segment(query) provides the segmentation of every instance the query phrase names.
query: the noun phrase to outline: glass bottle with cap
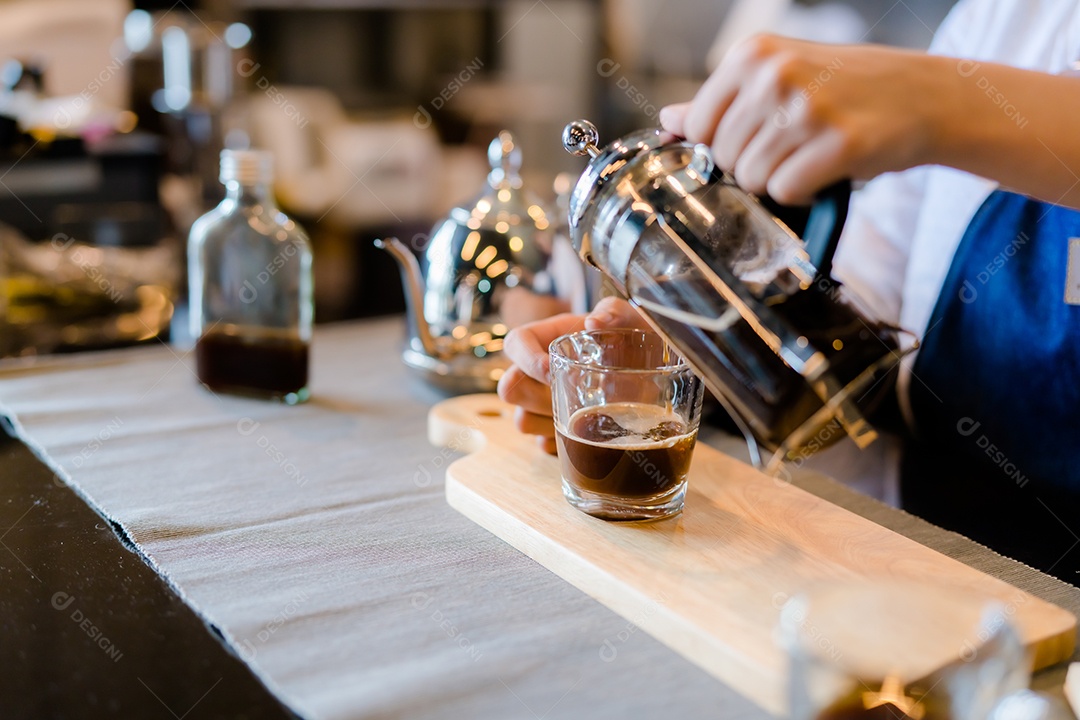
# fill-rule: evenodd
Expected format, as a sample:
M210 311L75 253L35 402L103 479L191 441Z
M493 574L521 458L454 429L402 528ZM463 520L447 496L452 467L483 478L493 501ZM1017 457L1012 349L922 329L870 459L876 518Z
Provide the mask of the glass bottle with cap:
M273 176L272 157L268 152L249 150L226 150L221 153L220 181L226 186L226 196L219 205L194 223L189 238L189 287L192 333L196 339L197 376L211 391L275 399L292 405L308 399L308 358L313 316L312 258L309 239L301 228L276 207L271 190Z

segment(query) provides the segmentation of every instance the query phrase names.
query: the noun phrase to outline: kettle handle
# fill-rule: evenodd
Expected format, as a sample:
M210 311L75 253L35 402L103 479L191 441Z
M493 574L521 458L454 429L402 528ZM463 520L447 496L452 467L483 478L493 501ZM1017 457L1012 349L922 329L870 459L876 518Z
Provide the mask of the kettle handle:
M844 179L828 187L818 194L810 210L804 234L805 249L817 271L817 278L828 278L831 273L832 263L848 214L852 185L850 180Z

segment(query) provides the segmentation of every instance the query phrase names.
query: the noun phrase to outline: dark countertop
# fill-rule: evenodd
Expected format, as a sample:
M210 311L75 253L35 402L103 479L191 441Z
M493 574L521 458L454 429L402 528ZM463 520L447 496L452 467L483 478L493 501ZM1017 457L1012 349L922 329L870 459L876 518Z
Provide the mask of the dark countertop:
M296 717L276 700L241 660L234 656L137 553L128 547L112 526L42 464L22 443L0 432L0 716L6 720L58 718L224 718L271 719Z

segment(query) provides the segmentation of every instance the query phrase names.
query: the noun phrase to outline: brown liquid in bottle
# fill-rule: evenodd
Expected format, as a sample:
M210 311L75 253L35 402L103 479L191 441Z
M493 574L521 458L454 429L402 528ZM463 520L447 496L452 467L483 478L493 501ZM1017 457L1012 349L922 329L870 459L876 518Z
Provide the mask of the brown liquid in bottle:
M307 342L293 338L246 336L221 333L207 333L198 340L195 350L198 380L215 392L257 396L297 402L306 399L308 378L309 346Z

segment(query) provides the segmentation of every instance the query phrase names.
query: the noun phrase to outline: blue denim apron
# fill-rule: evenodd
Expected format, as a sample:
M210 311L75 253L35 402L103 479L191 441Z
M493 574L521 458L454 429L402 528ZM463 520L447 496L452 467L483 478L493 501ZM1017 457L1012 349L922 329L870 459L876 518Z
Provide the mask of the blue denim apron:
M900 487L905 508L1076 584L1080 577L1080 455L1080 306L1065 303L1070 238L1080 238L1080 213L998 190L990 196L974 217L958 247L913 368L909 396L917 434L905 453Z

